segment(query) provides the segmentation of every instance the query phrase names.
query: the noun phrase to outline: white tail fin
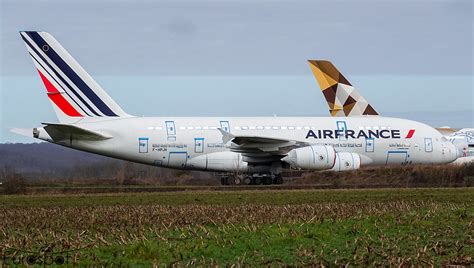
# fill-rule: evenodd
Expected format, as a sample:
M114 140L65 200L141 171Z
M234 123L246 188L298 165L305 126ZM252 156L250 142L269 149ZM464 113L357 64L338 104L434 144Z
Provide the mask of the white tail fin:
M63 123L74 123L81 119L94 118L107 118L130 117L121 108L60 44L52 35L46 32L26 31L22 31L20 34L47 90L48 97L51 101L60 122Z

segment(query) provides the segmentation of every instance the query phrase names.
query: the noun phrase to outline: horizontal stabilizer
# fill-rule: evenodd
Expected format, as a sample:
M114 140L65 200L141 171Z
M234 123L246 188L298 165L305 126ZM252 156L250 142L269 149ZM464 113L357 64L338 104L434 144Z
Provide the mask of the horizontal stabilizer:
M33 133L31 128L27 129L21 128L14 128L10 129L10 132L23 136L31 138L33 138Z
M46 126L44 128L49 135L53 141L68 140L72 138L79 140L104 140L112 138L112 136L106 134L91 130L86 129L78 126L65 124L49 123L41 123Z

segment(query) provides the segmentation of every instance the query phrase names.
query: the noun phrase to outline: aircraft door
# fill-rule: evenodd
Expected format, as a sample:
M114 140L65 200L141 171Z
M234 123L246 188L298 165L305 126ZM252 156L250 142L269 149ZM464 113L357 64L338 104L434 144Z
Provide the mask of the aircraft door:
M369 152L374 152L374 142L375 142L374 138L367 138L366 141L366 150L364 151Z
M432 152L433 150L433 146L432 139L430 138L426 138L424 139L425 143L425 152Z
M167 133L167 137L168 141L175 141L176 139L176 130L174 121L165 121L166 129Z
M220 121L220 123L221 129L227 132L230 132L230 125L228 121Z
M195 153L203 153L204 149L204 138L195 138Z
M150 139L146 138L139 138L139 153L148 153L148 140Z
M347 130L347 126L345 121L337 121L337 130L340 130L342 134L343 135L339 136L339 140L346 140L345 131Z

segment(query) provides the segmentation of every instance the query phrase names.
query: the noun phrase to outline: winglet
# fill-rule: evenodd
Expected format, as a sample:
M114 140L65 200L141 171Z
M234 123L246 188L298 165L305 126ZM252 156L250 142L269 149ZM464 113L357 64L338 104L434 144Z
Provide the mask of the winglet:
M224 129L219 128L217 129L221 132L222 136L223 143L225 144L234 139L235 137L235 136L228 132L223 130Z

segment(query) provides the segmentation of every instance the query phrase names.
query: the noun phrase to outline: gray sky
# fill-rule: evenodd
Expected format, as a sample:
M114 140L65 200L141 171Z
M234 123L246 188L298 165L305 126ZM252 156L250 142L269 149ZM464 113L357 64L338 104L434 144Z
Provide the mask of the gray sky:
M0 49L1 53L0 142L21 140L6 132L9 127L32 127L41 122L55 120L54 114L19 36L18 30L44 30L53 34L62 44L104 87L128 112L140 115L236 115L327 115L327 108L306 63L307 58L330 59L377 109L385 114L424 111L427 115L417 120L455 126L465 124L473 126L473 1L242 1L94 1L0 0L1 34ZM430 112L445 112L456 115L441 122L435 120L439 115L429 116ZM131 96L147 99L144 103L137 104L138 99Z

